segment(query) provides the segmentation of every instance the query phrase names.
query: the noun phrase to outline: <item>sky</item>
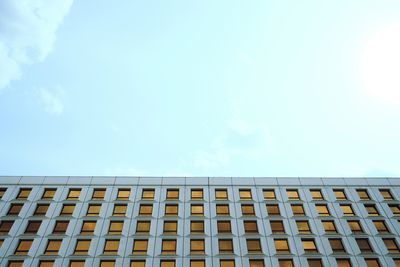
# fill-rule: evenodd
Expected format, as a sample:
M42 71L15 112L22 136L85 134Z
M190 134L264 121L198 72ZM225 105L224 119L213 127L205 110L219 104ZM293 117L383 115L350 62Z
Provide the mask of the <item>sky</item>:
M287 1L283 0L156 1L121 0L112 3L102 0L1 0L0 5L0 175L47 175L207 176L336 177L400 177L400 0Z

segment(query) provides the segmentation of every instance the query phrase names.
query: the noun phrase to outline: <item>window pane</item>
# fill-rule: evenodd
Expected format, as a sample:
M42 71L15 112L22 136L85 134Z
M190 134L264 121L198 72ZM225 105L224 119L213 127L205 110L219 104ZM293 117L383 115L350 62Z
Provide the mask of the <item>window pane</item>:
M324 199L322 193L320 189L311 189L310 192L313 200L322 200Z
M244 228L246 233L258 233L257 221L244 221Z
M166 204L165 207L165 215L178 215L178 205L176 204Z
M114 255L118 253L119 244L119 240L107 240L105 241L104 250L104 254L109 255Z
M334 221L322 221L323 226L326 233L337 233L336 227L335 226Z
M164 224L164 233L177 233L177 221L165 221Z
M32 244L33 240L20 240L18 245L16 249L14 254L17 255L27 255L29 251Z
M136 240L134 241L133 250L132 254L143 254L147 253L148 241L146 240Z
M38 204L36 207L36 209L34 213L34 215L45 215L47 212L49 205L50 204Z
M283 221L270 221L271 229L273 234L282 233L284 233L285 232L284 227Z
M351 263L349 259L336 259L337 265L339 267L352 267Z
M240 199L252 199L251 190L249 189L240 189L239 192Z
M287 189L286 192L287 190L287 195L289 200L299 200L299 197L298 190L294 189Z
M357 190L356 190L360 199L363 200L369 200L370 198L369 194L368 193L367 189L359 189Z
M92 197L93 200L103 200L105 195L106 190L104 189L94 189Z
M17 199L27 199L32 189L30 188L21 188L17 197Z
M179 189L167 189L167 199L179 199Z
M294 205L293 203L291 206L291 207L294 215L297 216L305 215L305 214L304 210L303 205L299 204Z
M120 189L118 190L117 199L120 200L128 200L130 196L130 189Z
M122 231L124 222L122 221L111 221L109 226L109 230L108 233L111 234L122 234ZM139 222L138 223L139 225Z
M385 200L393 200L393 197L391 193L390 189L380 189L380 192L382 196L384 199Z
M101 206L102 205L93 204L89 204L87 212L87 216L98 216L100 212Z
M160 263L160 267L175 267L175 261L173 260L161 260Z
M337 200L346 200L347 198L345 194L344 190L340 189L336 189L334 190L333 191L335 196Z
M193 205L192 203L191 208L191 215L203 215L203 205L197 205L199 204Z
M55 188L50 188L52 189L45 189L42 196L42 199L53 199L53 198L55 194L56 190Z
M217 228L219 233L222 233L231 232L231 225L230 221L218 221L217 224Z
M323 204L320 204L315 206L319 216L328 216L330 215L327 205Z
M263 192L264 199L268 200L272 200L276 199L275 192L273 189L264 189Z
M280 215L280 213L279 206L276 204L269 204L271 205L266 205L266 210L267 208L268 215Z
M233 244L231 239L222 239L218 240L219 248L219 252L222 253L233 253Z
M146 261L144 260L133 260L135 261L131 261L130 267L145 267L145 265Z
M336 238L334 239L329 239L329 242L331 246L332 251L335 252L345 252L345 249L341 240L341 239Z
M92 234L94 231L96 224L96 222L94 221L84 221L82 225L81 234Z
M216 214L219 215L229 215L229 205L225 204L217 204L216 207Z
M58 252L61 246L62 240L49 240L45 251L44 254L47 255L54 255L58 254Z
M85 261L77 260L79 261L70 261L69 267L84 267L85 263Z
M153 189L143 189L142 194L142 199L154 199L155 194L155 190Z
M216 189L215 192L215 198L218 200L224 200L228 199L228 194L226 189Z
M191 199L203 199L203 189L192 189L191 192Z
M68 200L74 200L78 199L81 191L81 189L71 189L70 188L69 193L67 197Z
M79 255L87 255L88 251L89 251L90 243L92 241L88 240L77 240L75 248L75 250L74 254Z
M151 205L145 204L141 204L140 207L139 211L139 215L152 215L152 213L153 205L149 204Z
M204 222L202 221L191 221L191 232L194 233L203 233L204 231Z
M114 267L115 265L115 261L107 260L101 260L100 263L100 267Z
M354 220L352 221L347 221L350 228L352 232L357 233L363 232L361 225L359 221L354 221Z
M276 239L275 238L274 243L277 253L285 253L289 252L289 248L288 241L284 239Z
M190 263L190 267L205 267L205 261L203 260L191 260Z
M306 253L309 252L317 252L317 248L314 240L312 239L303 239L301 240L303 247L303 248Z
M202 238L201 240L191 240L190 243L190 249L192 254L204 254L205 248L205 242Z
M75 208L75 204L64 204L61 211L60 215L69 216L71 216L72 215Z
M243 216L244 215L254 215L255 213L254 209L254 205L250 204L242 204L241 207Z
M138 221L137 224L136 232L141 233L148 233L150 230L150 221Z
M220 267L235 267L235 261L233 260L220 260Z
M264 264L264 260L249 260L249 267L262 267L266 266Z
M176 240L162 240L162 253L165 254L175 254L176 252Z
M296 223L299 233L311 233L311 232L308 221L296 221Z
M113 216L124 216L126 215L127 205L125 204L115 204L113 214Z
M260 253L262 252L260 240L258 239L248 239L246 240L247 248L249 253Z
M279 264L279 267L293 267L294 265L293 266L293 261L290 259L280 259L278 260Z
M11 204L10 208L9 209L7 214L10 215L18 215L23 206L23 204Z

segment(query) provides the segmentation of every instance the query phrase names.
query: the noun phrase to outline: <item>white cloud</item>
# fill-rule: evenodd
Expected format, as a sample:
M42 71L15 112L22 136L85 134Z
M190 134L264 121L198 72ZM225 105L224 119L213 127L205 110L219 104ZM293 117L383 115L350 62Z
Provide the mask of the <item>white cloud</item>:
M59 115L63 112L64 108L64 105L62 100L63 98L64 92L61 88L57 88L56 90L51 91L47 89L43 88L39 89L39 95L40 101L43 105L45 111L51 114Z
M5 88L13 80L18 79L21 75L21 66L43 61L50 52L56 37L56 31L71 7L74 0L3 0L0 3L0 89Z

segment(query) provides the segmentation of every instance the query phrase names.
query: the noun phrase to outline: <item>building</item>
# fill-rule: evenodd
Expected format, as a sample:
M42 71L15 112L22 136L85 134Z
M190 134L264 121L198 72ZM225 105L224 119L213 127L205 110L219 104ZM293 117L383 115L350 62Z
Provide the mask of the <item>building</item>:
M0 266L77 266L186 267L212 267L323 266L400 266L399 236L400 232L400 179L368 178L179 178L122 177L0 177Z

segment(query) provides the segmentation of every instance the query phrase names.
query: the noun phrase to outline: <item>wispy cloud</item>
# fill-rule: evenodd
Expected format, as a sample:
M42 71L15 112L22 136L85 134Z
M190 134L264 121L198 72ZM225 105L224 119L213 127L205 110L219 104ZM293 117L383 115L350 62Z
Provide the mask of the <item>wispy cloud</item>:
M39 89L39 97L41 104L42 104L45 111L51 114L59 115L63 113L64 109L64 105L62 100L64 95L64 91L60 88L59 87L54 90L51 91L47 89L43 88Z
M21 77L21 66L32 64L38 62L43 61L50 52L56 37L56 31L71 7L73 0L2 0L0 3L0 90L9 85L11 81Z

